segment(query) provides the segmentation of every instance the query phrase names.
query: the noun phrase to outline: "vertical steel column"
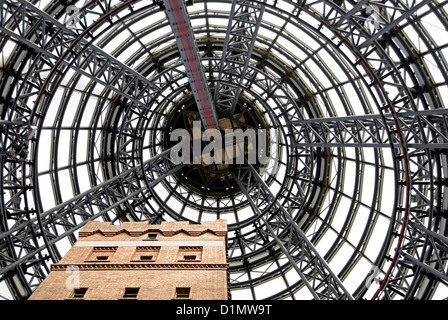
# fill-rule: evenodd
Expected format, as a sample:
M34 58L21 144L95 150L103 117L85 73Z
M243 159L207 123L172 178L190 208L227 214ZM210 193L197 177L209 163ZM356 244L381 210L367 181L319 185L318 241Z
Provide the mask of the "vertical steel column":
M257 37L258 32L262 19L265 7L254 2L237 0L232 2L232 6L223 51L222 58L219 67L219 73L214 96L214 102L219 111L229 117L232 117L241 91L241 86L247 72L252 53Z
M209 88L205 76L202 64L199 56L197 47L187 11L183 0L165 0L163 1L168 19L176 39L180 54L184 63L191 87L205 130L212 129L219 130L218 119Z

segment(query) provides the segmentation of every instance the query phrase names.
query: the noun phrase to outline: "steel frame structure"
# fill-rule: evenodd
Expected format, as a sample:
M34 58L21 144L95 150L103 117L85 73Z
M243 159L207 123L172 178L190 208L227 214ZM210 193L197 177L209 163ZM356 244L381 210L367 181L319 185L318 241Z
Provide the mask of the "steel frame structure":
M54 0L45 8L38 8L38 1L0 0L0 47L2 54L0 89L0 160L1 164L0 249L0 295L5 298L26 299L76 238L78 231L87 220L159 222L168 219L196 222L212 218L227 218L229 227L229 253L233 294L245 292L253 299L428 299L448 296L447 160L448 114L442 92L448 84L448 70L443 47L428 30L425 17L436 18L441 28L448 30L447 2L434 0L334 1L230 1L226 2L202 1L195 2L87 1L83 8L76 8L77 1L69 1L77 15L68 14L67 7ZM224 197L190 190L175 177L181 166L173 166L163 144L169 134L169 115L194 97L206 129L216 127L219 115L233 116L236 104L256 109L269 129L271 162L260 170L246 164L232 169L236 185ZM181 9L183 32L175 32L180 18L169 15L174 4ZM372 238L382 243L373 251ZM409 34L417 34L420 49ZM47 186L51 185L53 200L49 200ZM355 238L354 225L363 229ZM199 87L204 90L205 100L198 95ZM436 74L430 64L436 65L441 75ZM72 190L65 190L69 180Z
M208 86L203 69L201 61L198 55L198 51L191 25L190 26L188 15L184 1L166 0L163 2L166 13L172 29L177 41L178 48L183 60L183 63L186 69L191 89L195 98L205 130L219 130L217 113L211 96L211 92Z
M226 34L224 45L222 58L219 66L219 76L216 82L216 87L214 95L215 104L218 111L232 118L242 89L241 86L247 72L264 11L264 5L249 1L234 1L230 10L229 23Z

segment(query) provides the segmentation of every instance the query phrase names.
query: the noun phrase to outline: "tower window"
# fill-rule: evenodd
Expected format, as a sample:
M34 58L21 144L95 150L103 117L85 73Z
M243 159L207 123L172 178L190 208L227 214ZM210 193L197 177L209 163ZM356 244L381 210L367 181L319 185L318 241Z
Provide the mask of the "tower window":
M86 262L107 262L111 260L118 248L119 247L94 247L87 259Z
M202 252L203 248L199 246L181 246L178 251L177 260L177 261L182 262L198 262L202 260Z
M157 236L159 236L155 233L151 233L147 235L147 239L146 240L154 241L157 240Z
M107 261L109 260L109 256L98 256L96 257L97 261Z
M87 288L76 288L73 293L72 296L73 299L83 299L87 291Z
M190 297L190 289L192 288L186 287L180 287L176 288L176 299L189 299Z
M139 292L139 288L125 288L125 293L124 291L123 298L129 299L136 298L137 298L138 292Z
M140 256L140 260L143 261L154 261L153 258L153 256L147 255L142 255L144 256Z
M160 250L160 246L137 246L134 254L132 257L131 262L155 262L157 259Z

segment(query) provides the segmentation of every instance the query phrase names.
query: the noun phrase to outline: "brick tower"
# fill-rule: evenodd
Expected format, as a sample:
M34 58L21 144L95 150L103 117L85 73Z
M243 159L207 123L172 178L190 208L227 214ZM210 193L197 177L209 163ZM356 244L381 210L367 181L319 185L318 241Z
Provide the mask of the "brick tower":
M228 259L227 250L227 227L225 219L193 225L186 222L164 222L158 226L142 222L127 222L119 226L101 222L88 222L80 232L78 241L63 258L59 263L53 264L51 272L31 296L29 300L66 300L70 299L103 300L129 299L156 300L188 299L193 300L230 300Z

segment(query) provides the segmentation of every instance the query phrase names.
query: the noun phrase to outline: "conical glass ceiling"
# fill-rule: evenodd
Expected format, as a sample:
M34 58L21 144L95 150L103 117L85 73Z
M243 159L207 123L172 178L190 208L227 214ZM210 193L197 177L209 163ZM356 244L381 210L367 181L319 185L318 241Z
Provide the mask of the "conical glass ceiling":
M78 230L89 220L121 222L186 220L192 223L220 219L227 220L232 299L444 299L448 297L448 197L448 130L448 31L447 0L403 0L193 1L50 1L0 0L0 160L1 164L0 249L0 299L26 299L77 239ZM194 130L192 122L201 120L204 125L264 131L267 138L266 151L267 161L223 166L172 163L170 156L174 129ZM186 9L181 16L169 16L175 4ZM197 79L188 58L197 62ZM204 90L207 103L197 97ZM215 115L211 123L204 120L209 114ZM175 30L182 23L186 29Z

